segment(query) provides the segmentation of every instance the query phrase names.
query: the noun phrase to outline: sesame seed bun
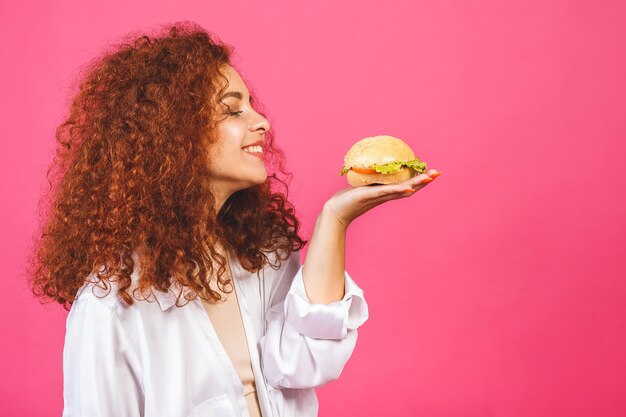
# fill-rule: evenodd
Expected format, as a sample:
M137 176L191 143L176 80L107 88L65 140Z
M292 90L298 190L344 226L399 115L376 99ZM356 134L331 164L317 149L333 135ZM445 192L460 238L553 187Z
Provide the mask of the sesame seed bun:
M411 148L401 139L386 135L378 135L360 140L353 145L345 155L342 174L347 172L347 179L350 185L354 187L375 184L391 184L403 182L425 171L425 163L419 162ZM413 161L409 166L401 165L400 169L394 172L386 173L374 172L373 165L379 166L392 163ZM371 171L365 174L361 171Z

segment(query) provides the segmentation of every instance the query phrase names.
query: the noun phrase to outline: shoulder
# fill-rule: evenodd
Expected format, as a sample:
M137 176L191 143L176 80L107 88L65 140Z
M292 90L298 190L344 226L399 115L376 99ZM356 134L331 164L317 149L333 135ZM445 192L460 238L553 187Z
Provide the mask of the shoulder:
M74 304L94 304L109 310L119 317L132 311L140 307L139 303L143 302L133 296L134 304L129 306L119 295L119 287L115 277L110 280L99 280L95 271L85 277L84 283L77 293ZM132 297L138 285L139 276L138 272L139 268L138 259L135 257L135 266L131 276L131 286L127 291ZM143 297L147 299L150 297Z
M107 310L120 318L129 308L118 294L118 284L114 281L110 282L104 281L96 282L95 274L89 276L84 284L79 290L76 298L72 306L72 310L76 310L80 306L91 306L96 309Z

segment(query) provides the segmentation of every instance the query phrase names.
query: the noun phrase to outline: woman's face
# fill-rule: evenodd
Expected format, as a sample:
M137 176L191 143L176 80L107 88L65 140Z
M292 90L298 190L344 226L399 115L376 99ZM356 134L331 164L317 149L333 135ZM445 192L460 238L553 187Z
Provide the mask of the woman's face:
M240 76L232 66L226 64L222 69L224 74L228 79L228 86L218 101L218 108L219 116L222 120L217 127L218 141L212 150L213 158L210 165L211 185L220 206L232 193L251 186L264 183L267 177L265 166L262 142L265 138L265 133L271 128L268 120L254 110L250 102L249 92ZM251 148L248 146L260 142Z

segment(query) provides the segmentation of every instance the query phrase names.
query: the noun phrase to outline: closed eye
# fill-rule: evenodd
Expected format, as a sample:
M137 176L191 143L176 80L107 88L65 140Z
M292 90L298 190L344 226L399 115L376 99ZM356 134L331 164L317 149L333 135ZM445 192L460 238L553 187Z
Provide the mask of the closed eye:
M238 111L236 112L231 112L228 114L236 117L239 117L240 114L244 112L242 111Z

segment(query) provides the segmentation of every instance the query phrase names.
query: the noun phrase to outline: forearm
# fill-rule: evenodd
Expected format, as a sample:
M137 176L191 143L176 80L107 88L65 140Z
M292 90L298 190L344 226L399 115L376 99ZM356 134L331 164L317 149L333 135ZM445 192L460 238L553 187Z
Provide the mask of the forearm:
M303 268L302 274L308 298L311 303L326 304L343 299L345 289L345 247L347 226L343 225L324 208L318 215Z

